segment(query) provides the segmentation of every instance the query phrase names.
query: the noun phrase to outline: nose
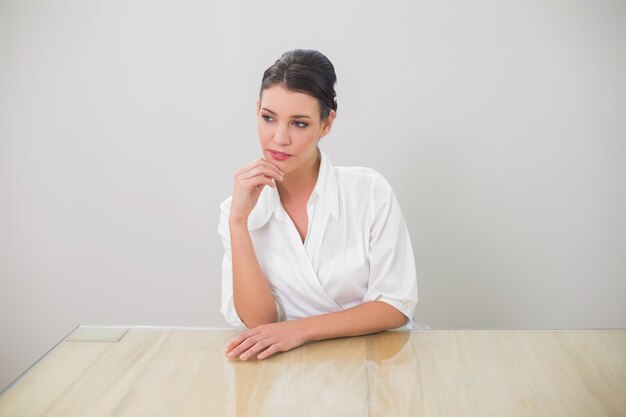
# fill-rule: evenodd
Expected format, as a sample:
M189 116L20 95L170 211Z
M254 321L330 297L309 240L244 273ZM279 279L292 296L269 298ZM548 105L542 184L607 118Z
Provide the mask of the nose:
M273 140L276 144L281 145L289 145L291 142L289 135L288 128L287 126L283 126L279 125L276 130L274 134Z

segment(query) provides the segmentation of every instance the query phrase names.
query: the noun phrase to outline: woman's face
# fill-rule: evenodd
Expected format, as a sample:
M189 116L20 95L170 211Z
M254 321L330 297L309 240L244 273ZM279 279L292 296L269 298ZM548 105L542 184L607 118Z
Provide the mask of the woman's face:
M257 103L257 123L259 137L264 159L273 162L286 174L309 168L317 161L317 144L320 138L326 135L330 130L336 113L332 109L326 120L320 120L320 107L317 99L307 94L291 91L280 85L275 85L263 90L261 98Z

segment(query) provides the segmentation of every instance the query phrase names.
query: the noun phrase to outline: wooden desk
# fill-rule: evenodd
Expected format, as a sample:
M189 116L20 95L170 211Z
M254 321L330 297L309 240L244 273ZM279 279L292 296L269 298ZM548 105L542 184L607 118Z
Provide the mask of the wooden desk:
M99 329L80 327L0 396L0 416L4 417L193 416L339 416L507 416L626 416L626 330L570 331L436 331L390 332L363 337L339 339L310 344L262 361L230 361L223 356L223 347L238 333L232 330L117 328Z

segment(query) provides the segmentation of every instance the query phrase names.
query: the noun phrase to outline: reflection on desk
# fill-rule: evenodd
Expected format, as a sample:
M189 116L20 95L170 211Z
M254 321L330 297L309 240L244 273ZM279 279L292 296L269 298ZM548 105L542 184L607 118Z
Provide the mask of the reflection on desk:
M81 328L77 330L0 396L0 417L73 416L414 416L626 416L626 330L568 331L434 331L392 332L312 343L262 361L231 361L224 357L223 348L238 333L232 330L119 328Z

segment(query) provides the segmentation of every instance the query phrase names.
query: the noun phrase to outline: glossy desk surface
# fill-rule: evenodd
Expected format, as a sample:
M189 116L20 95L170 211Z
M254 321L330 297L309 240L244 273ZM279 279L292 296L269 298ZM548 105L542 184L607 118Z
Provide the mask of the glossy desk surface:
M121 328L95 328L79 327L0 396L0 417L194 416L474 416L595 416L626 416L626 330L518 331L436 331L392 332L312 343L262 361L229 361L223 354L223 348L238 333L233 330Z

